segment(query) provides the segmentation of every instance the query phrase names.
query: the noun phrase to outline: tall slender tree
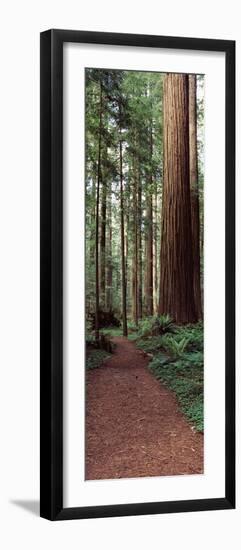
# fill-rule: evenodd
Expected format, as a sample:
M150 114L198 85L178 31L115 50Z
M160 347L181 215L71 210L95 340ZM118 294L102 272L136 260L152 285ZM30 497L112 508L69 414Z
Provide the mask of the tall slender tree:
M157 315L158 309L158 236L157 238L158 232L157 228L158 226L158 221L157 198L157 185L155 185L153 200L154 200L154 206L153 211L155 219L153 225L153 310Z
M138 251L138 264L139 268L138 279L138 318L141 319L143 311L142 310L143 303L142 292L142 283L143 279L142 274L142 187L141 176L140 163L140 159L138 156L138 188L137 195L138 221L137 245Z
M101 305L103 309L105 308L106 284L106 215L107 207L106 209L107 195L107 190L106 171L104 171L102 166L102 172L104 172L102 179L101 199L100 234L100 291ZM105 148L105 156L106 154L106 146Z
M150 164L148 168L148 181L147 194L146 225L146 229L147 233L146 240L146 312L148 316L153 316L153 202L152 198L153 190L152 158L153 148L152 123L151 123L149 132L151 133L149 138L150 142Z
M137 327L138 323L138 262L138 215L138 183L137 179L136 158L136 150L135 148L133 159L133 244L132 267L132 312L133 320Z
M109 196L108 201L108 208L107 206L108 212L107 220L108 241L107 268L106 281L106 308L108 312L112 311L112 292L113 276L112 253L112 186L110 182Z
M125 252L125 238L124 215L124 204L123 181L123 154L122 131L122 117L123 119L122 110L121 99L119 99L119 146L120 168L120 205L121 227L121 253L122 275L122 312L123 332L123 336L127 336L128 332L127 327L127 320L126 297L126 275Z
M99 338L99 214L100 192L101 175L102 145L102 129L103 107L103 89L102 80L100 77L100 81L99 85L100 89L99 104L99 114L98 149L98 161L97 178L96 201L96 233L95 237L96 241L95 246L95 263L96 283L96 287L95 291L96 293L95 316L95 337L98 342Z

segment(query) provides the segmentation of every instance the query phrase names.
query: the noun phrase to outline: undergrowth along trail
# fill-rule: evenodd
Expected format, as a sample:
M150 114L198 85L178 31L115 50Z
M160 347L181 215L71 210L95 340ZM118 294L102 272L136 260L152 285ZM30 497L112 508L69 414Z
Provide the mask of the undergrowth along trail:
M139 322L138 330L133 323L129 325L129 332L128 339L136 344L137 348L148 354L151 359L148 365L153 375L175 393L181 408L187 418L194 426L197 431L204 431L204 378L203 355L203 324L200 322L195 324L185 325L175 325L168 315L166 316L146 318ZM121 328L114 328L110 327L102 331L109 338L121 335Z
M148 357L144 356L143 352L137 350L135 344L122 337L114 337L115 348L113 353L107 361L99 368L87 371L86 450L86 479L97 479L190 474L203 472L203 435L195 432L181 412L175 394L153 377L148 368Z

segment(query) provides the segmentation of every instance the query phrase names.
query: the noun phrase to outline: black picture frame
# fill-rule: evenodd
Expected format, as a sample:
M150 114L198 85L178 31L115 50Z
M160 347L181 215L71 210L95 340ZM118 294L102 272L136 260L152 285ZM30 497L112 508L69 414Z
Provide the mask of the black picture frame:
M40 401L41 409L40 443L40 516L52 520L58 520L166 513L226 509L235 508L235 45L235 41L128 34L120 34L64 30L49 30L40 34L41 58L40 62L41 82L40 94L41 102L41 243L41 318L40 325L41 347ZM225 328L226 332L225 375L225 498L217 498L163 502L158 502L67 508L63 508L63 355L62 351L63 337L63 145L63 46L64 42L191 50L196 50L225 53L226 63L226 119L225 138L226 158L225 179L226 177L225 206L225 291L226 309Z

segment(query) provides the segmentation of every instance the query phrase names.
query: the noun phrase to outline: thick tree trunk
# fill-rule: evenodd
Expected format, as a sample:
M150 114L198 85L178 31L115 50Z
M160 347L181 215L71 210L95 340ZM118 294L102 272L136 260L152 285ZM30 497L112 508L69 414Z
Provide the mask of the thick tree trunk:
M193 286L193 265L191 219L190 189L189 178L189 121L188 90L188 76L181 74L167 74L164 78L164 181L162 215L162 225L160 267L160 289L159 314L170 314L175 321L182 323L195 322L197 318L195 308Z
M190 181L191 203L192 236L193 254L193 275L194 295L196 311L199 319L202 319L202 305L200 279L200 228L199 205L198 174L197 147L197 123L196 100L196 75L189 75L189 144L190 166Z

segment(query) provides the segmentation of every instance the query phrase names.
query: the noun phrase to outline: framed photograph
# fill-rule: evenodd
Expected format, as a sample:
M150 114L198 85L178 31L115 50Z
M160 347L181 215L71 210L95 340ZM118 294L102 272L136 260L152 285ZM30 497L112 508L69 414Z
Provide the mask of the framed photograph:
M40 512L42 517L54 520L226 509L235 507L235 45L234 41L61 30L41 32L41 395L41 467Z

